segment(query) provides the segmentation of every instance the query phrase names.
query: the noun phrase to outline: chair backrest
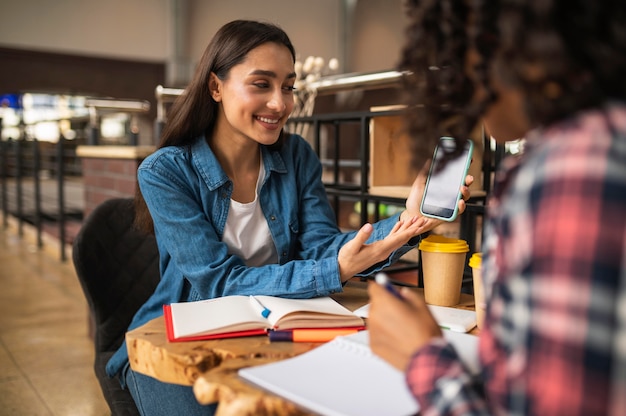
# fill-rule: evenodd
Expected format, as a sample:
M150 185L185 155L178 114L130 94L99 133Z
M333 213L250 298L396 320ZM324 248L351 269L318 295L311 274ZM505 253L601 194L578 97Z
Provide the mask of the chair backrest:
M117 198L102 202L86 219L73 244L73 262L94 321L96 353L117 350L124 338L125 333L135 313L153 292L159 280L159 259L157 246L154 236L144 234L133 228L134 207L132 198Z

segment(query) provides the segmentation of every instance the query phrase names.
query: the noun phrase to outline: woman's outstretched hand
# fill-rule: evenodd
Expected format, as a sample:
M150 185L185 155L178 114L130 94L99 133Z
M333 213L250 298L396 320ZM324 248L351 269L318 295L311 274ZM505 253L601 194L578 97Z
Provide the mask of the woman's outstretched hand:
M373 226L369 223L362 226L354 238L343 246L338 253L338 260L341 282L346 281L358 273L388 258L391 253L405 244L412 238L431 230L444 222L443 221L422 216L419 209L420 204L424 190L428 171L427 164L418 175L413 184L406 202L406 209L401 213L399 221L384 239L366 244L373 230ZM465 200L469 199L470 194L469 187L473 182L472 175L466 175L465 186L461 186L462 199L459 200L459 213L463 213L466 207Z
M383 239L367 244L366 243L370 236L373 230L373 226L368 223L362 226L353 239L345 244L339 251L338 255L338 259L341 281L343 282L349 279L358 273L384 260L391 255L391 253L405 244L414 236L423 233L424 218L415 217L398 221L388 235Z

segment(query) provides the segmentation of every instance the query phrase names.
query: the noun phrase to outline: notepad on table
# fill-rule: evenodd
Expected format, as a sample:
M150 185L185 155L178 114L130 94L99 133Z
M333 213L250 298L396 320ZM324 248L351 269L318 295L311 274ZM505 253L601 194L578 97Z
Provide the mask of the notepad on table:
M351 335L339 337L310 351L292 358L268 364L240 369L239 374L242 378L259 387L293 402L304 408L319 414L337 416L360 416L377 415L396 416L415 415L419 410L419 406L406 385L404 374L374 354L369 347L369 331L364 331ZM469 369L475 373L478 369L478 337L467 334L444 331L444 335L455 348Z
M271 296L253 296L235 295L199 301L174 303L164 306L164 312L168 341L185 341L234 337L264 334L271 329L362 327L365 323L362 319L330 297L323 297L308 299L290 299Z
M446 307L434 305L428 305L430 311L440 327L457 332L468 332L476 326L476 315L475 311L468 310L451 307ZM369 313L369 303L354 311L355 314L366 319Z

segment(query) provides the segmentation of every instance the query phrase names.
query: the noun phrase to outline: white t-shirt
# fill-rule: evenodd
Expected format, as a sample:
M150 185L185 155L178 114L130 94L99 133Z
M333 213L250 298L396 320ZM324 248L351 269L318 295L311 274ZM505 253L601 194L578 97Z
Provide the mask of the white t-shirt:
M249 203L240 203L231 198L229 212L225 227L222 241L227 244L230 253L243 259L247 266L258 266L277 263L278 255L269 228L258 201L258 195L265 172L263 161L261 158L259 173L256 185L255 200Z

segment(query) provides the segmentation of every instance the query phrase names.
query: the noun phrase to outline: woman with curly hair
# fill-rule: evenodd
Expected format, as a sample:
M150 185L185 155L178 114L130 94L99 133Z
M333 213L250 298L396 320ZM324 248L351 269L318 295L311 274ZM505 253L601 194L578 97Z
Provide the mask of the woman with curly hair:
M481 119L490 134L499 142L522 137L526 139L524 154L502 160L488 204L482 270L487 299L486 319L480 333L480 375L471 376L459 359L456 351L446 342L422 299L406 289L400 301L376 284L370 284L371 307L368 321L372 350L405 373L407 382L424 415L449 414L626 415L626 80L626 9L622 1L568 0L521 1L517 0L412 0L409 5L410 26L400 68L412 71L412 133L416 144L429 150L441 134L465 138Z

